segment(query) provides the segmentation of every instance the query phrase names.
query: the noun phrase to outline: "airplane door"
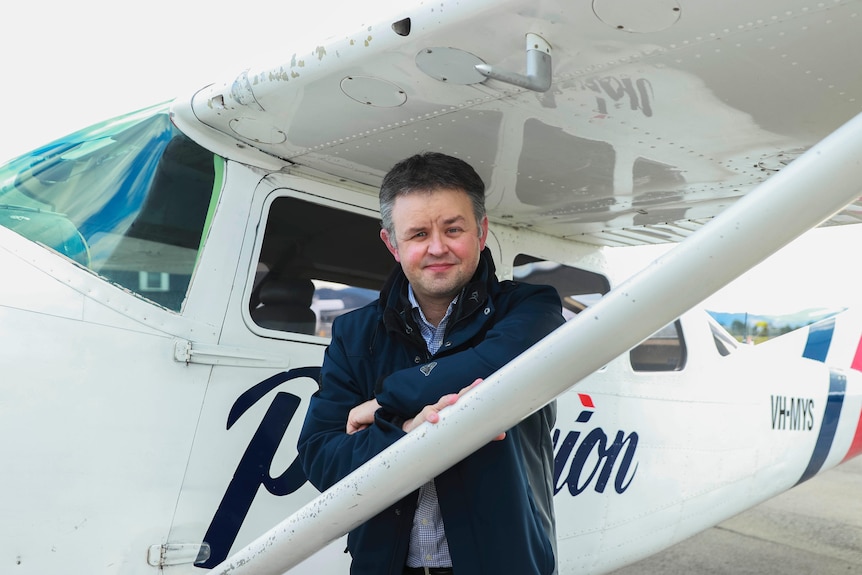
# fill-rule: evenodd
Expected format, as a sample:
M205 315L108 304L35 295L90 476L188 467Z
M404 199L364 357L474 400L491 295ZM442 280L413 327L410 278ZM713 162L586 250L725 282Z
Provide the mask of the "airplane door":
M310 396L317 390L317 378L333 320L338 315L374 300L395 263L380 239L375 197L280 175L264 178L255 190L223 329L218 345L204 346L192 341L181 343L178 353L191 362L210 363L212 371L190 461L168 542L151 551L151 564L182 565L210 569L273 527L319 493L305 479L296 456L296 444ZM330 550L307 560L296 572L340 575L348 571L349 558L344 552L344 541L336 541Z

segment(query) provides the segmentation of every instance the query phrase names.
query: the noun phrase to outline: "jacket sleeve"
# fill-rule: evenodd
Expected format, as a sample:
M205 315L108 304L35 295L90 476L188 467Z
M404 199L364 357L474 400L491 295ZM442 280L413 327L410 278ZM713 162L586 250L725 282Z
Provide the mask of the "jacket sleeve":
M373 382L364 386L357 378L361 375L353 372L343 342L342 331L334 324L332 341L325 354L320 377L321 387L312 397L298 442L297 448L302 467L309 481L321 491L326 490L384 449L405 435L400 427L377 416L376 423L361 431L350 435L346 433L347 416L352 408L370 399L365 389L373 389Z
M446 353L446 340L437 355L429 363L394 372L382 382L382 389L376 396L383 410L405 419L415 416L424 406L435 403L444 395L457 392L479 378L486 378L564 323L559 296L553 287L518 284L517 288L498 300L503 303L499 309L485 308L493 315L491 326L479 342L465 347L457 341L458 333L454 329L451 347L460 350L450 354ZM483 314L486 310L480 309L476 313Z

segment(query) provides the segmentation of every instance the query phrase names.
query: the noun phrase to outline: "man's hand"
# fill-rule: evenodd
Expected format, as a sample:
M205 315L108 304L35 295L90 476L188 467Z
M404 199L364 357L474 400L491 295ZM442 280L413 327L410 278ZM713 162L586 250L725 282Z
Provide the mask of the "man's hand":
M434 404L426 406L413 418L405 421L402 426L402 430L408 433L426 421L433 424L438 423L440 418L439 413L445 408L456 403L458 399L484 380L480 378L468 386L463 388L456 394L448 394L443 396ZM504 439L507 434L504 432L493 439L497 441Z
M426 421L430 423L437 423L440 417L439 412L446 407L455 403L460 395L460 394L449 394L442 397L434 404L426 406L413 418L406 420L402 426L402 430L408 433Z
M374 415L380 406L376 399L371 399L355 407L349 412L346 427L346 434L352 434L367 428L374 422Z

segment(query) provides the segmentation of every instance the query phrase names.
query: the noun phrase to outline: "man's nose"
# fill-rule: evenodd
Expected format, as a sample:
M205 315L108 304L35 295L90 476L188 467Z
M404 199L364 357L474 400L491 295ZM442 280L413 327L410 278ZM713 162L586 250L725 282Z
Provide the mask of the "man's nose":
M448 246L446 245L445 238L441 233L436 232L431 234L429 245L429 252L433 254L440 254L444 253L448 250Z

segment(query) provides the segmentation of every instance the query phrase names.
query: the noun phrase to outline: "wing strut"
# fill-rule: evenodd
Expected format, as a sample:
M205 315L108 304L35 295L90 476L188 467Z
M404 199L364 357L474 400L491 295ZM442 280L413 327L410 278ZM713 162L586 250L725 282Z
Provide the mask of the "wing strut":
M816 226L859 197L862 186L862 114L851 121L718 216L713 221L513 361L444 412L438 425L424 424L214 569L214 573L230 574L279 575L459 461L602 366L617 357L809 229Z

